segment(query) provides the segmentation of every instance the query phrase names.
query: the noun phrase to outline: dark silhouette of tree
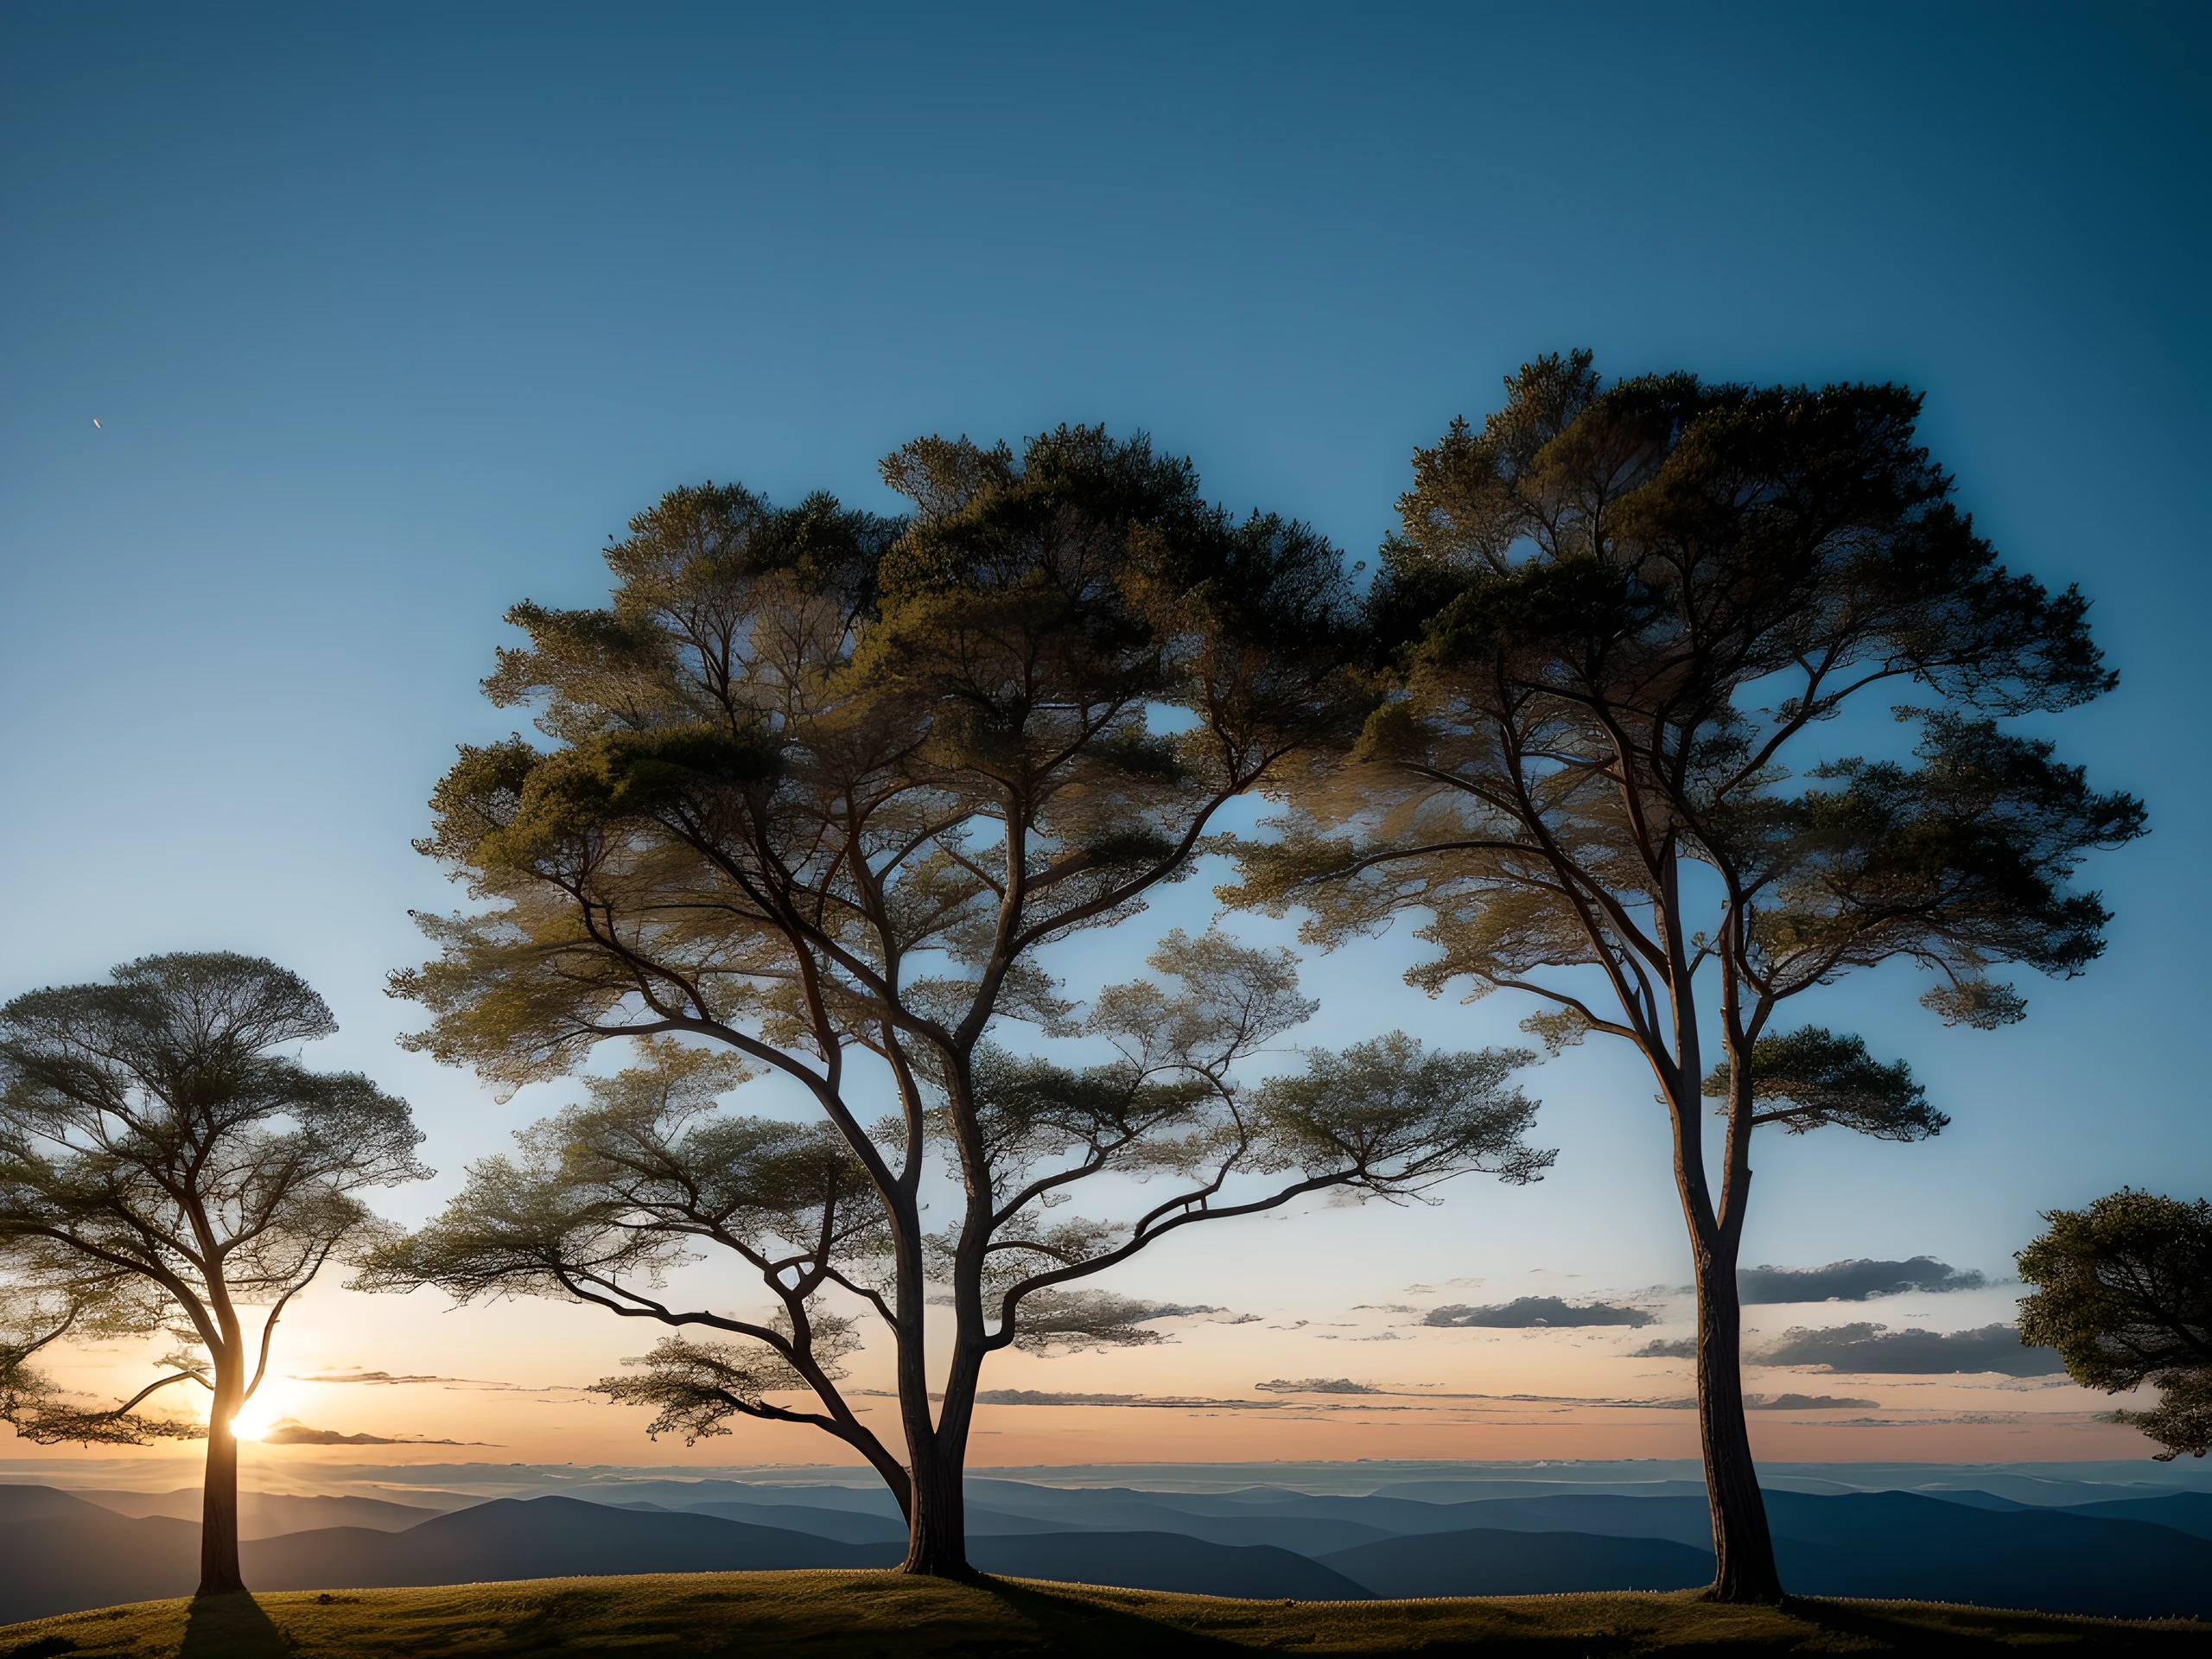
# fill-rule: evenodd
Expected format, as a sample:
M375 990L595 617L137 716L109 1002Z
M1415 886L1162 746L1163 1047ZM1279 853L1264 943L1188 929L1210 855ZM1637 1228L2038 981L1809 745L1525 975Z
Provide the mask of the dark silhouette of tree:
M1333 721L1354 696L1341 669L1351 607L1336 553L1304 527L1263 515L1240 522L1205 503L1188 463L1156 455L1143 438L1064 428L1031 441L1020 457L962 441L925 439L882 465L890 484L915 505L910 523L843 511L827 497L785 511L730 487L678 490L633 522L607 556L618 583L607 609L510 613L531 644L504 654L486 690L500 704L533 703L551 747L467 748L433 798L437 828L424 845L489 906L478 914L426 920L441 957L394 982L434 1013L420 1046L509 1086L562 1074L607 1038L687 1037L797 1083L828 1133L795 1136L774 1125L693 1116L700 1095L655 1104L690 1062L664 1052L536 1152L488 1166L410 1264L463 1293L503 1285L556 1288L645 1318L638 1268L673 1239L729 1250L763 1274L782 1322L692 1317L745 1348L685 1340L651 1362L626 1397L652 1399L672 1428L710 1425L726 1408L771 1415L762 1395L798 1381L821 1408L804 1416L863 1449L896 1491L901 1460L842 1412L833 1388L836 1351L851 1338L807 1298L828 1287L861 1304L887 1329L894 1350L912 1572L965 1573L962 1475L980 1368L994 1351L1032 1338L1125 1340L1140 1333L1121 1302L1067 1288L1154 1240L1205 1218L1285 1202L1300 1191L1414 1192L1454 1167L1533 1174L1501 1058L1345 1055L1252 1104L1228 1083L1227 1065L1265 1030L1281 1030L1276 1010L1229 1039L1207 1023L1287 963L1224 943L1188 942L1171 967L1191 988L1152 1011L1173 1029L1188 1017L1197 1047L1125 1050L1104 1071L1072 1071L1013 1058L999 1044L1010 1021L1068 1030L1073 1010L1038 958L1046 946L1137 914L1154 887L1185 874L1219 809ZM1121 1226L1049 1217L1072 1181L1127 1168L1169 1182L1170 1197ZM671 1195L722 1154L713 1135L760 1159L760 1189L720 1180ZM925 1225L922 1180L938 1151L957 1180L949 1224ZM952 1334L931 1356L924 1312L933 1294L950 1300ZM630 1258L600 1255L632 1218L649 1218ZM1396 1058L1417 1068L1413 1086L1385 1074ZM1248 1195L1247 1174L1287 1178Z
M2114 1420L2136 1426L2165 1448L2155 1459L2169 1462L2183 1452L2201 1459L2212 1449L2212 1202L2183 1202L2128 1188L2097 1199L2087 1210L2046 1211L2047 1230L2017 1256L2022 1279L2038 1288L2021 1301L2021 1342L2057 1349L2071 1377L2084 1386L2117 1393L2151 1383L2161 1390L2159 1405L2147 1413L2118 1412Z
M1903 957L1934 971L1926 1002L1947 1021L1989 1027L2020 1017L2023 999L1990 971L2007 963L2069 976L2100 954L2106 909L2068 882L2085 853L2140 833L2139 804L2095 791L2042 740L2006 732L2004 718L2082 703L2113 684L2085 627L2086 601L2008 573L1951 501L1951 481L1914 441L1919 397L1896 385L1751 389L1667 375L1602 387L1586 353L1525 366L1480 433L1459 422L1415 465L1368 610L1383 701L1336 749L1266 781L1287 806L1278 840L1246 845L1235 904L1308 912L1305 938L1328 944L1414 912L1437 954L1408 977L1433 995L1449 983L1530 994L1544 1005L1525 1025L1555 1052L1596 1032L1633 1044L1650 1065L1672 1122L1674 1169L1692 1247L1699 1300L1698 1396L1722 1599L1769 1599L1781 1592L1743 1421L1737 1262L1757 1128L1801 1134L1831 1124L1899 1141L1935 1135L1945 1123L1903 1064L1876 1060L1855 1035L1774 1027L1785 1005L1850 971ZM1910 759L1808 755L1824 724L1878 697L1915 700L1894 713L1918 734ZM1707 1167L1704 1100L1726 1119L1716 1172Z
M409 1108L358 1074L313 1073L279 1050L335 1031L327 1007L299 977L268 962L226 952L151 956L116 969L110 982L32 992L0 1007L0 1292L20 1335L0 1351L10 1376L0 1395L16 1432L36 1443L141 1444L154 1438L207 1438L200 1595L223 1595L243 1588L238 1567L236 1416L260 1384L283 1311L325 1266L390 1234L353 1195L358 1189L423 1178ZM161 1376L122 1403L100 1408L77 1403L28 1366L38 1351L64 1336L142 1336L167 1332L178 1344ZM138 1409L159 1392L185 1382L210 1392L207 1425ZM254 1332L246 1311L265 1309Z

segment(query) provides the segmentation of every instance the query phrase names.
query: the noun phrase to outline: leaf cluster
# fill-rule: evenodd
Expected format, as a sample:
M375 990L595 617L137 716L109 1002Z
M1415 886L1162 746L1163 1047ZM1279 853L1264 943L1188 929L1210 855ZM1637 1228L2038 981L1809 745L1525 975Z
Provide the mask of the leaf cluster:
M1914 1082L1906 1062L1885 1064L1872 1058L1860 1038L1811 1027L1787 1033L1761 1035L1750 1052L1751 1096L1759 1108L1751 1117L1755 1124L1780 1123L1793 1135L1834 1123L1878 1139L1908 1141L1933 1137L1948 1123L1948 1116L1927 1103L1924 1087ZM1704 1094L1725 1102L1732 1098L1731 1065L1724 1060L1705 1080Z
M657 1414L645 1430L651 1439L670 1433L682 1435L685 1445L729 1433L728 1419L740 1414L769 1417L782 1415L765 1397L771 1393L805 1390L813 1380L792 1366L778 1350L753 1344L701 1341L678 1336L663 1338L648 1354L624 1362L638 1369L633 1374L604 1378L592 1387L615 1405L652 1406ZM817 1310L813 1318L812 1354L821 1374L835 1381L845 1375L838 1362L860 1344L848 1320ZM788 1337L791 1328L785 1320L779 1327Z
M2021 1301L2021 1341L2056 1349L2073 1378L2085 1386L2117 1393L2150 1382L2162 1389L2162 1404L2151 1413L2122 1415L2165 1446L2162 1461L2184 1452L2201 1458L2212 1449L2212 1203L2180 1201L2129 1188L2098 1199L2083 1211L2047 1211L2046 1230L2017 1255L2022 1278L2037 1288Z

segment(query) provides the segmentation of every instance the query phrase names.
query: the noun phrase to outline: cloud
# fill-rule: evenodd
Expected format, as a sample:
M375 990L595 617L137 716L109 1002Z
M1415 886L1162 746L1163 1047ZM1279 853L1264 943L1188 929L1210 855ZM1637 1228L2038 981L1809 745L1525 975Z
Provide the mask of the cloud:
M1681 1338L1655 1339L1624 1357L1635 1358L1695 1358L1697 1352L1697 1338L1694 1336Z
M351 1446L393 1445L476 1446L488 1443L425 1439L417 1437L388 1437L363 1433L344 1434L332 1430L310 1427L294 1420L283 1420L259 1437L261 1444L280 1446Z
M1481 1306L1454 1305L1433 1309L1423 1322L1429 1326L1498 1328L1510 1329L1614 1325L1640 1326L1654 1322L1657 1316L1643 1309L1598 1301L1581 1306L1572 1306L1558 1297L1522 1297L1506 1304Z
M1067 1406L1071 1405L1126 1405L1139 1398L1129 1395L1008 1389L978 1390L976 1396L976 1403L989 1405Z
M1147 1408L1205 1407L1211 1408L1274 1409L1285 1402L1216 1399L1198 1396L1160 1396L1014 1389L980 1390L976 1396L977 1404L1014 1406L1082 1406Z
M292 1374L290 1380L314 1384L360 1384L374 1386L439 1385L449 1388L526 1393L534 1395L590 1392L581 1385L553 1384L529 1385L504 1381L465 1378L423 1374L396 1374L382 1371L354 1371L307 1375Z
M1299 1380L1277 1379L1257 1382L1254 1386L1256 1391L1287 1394L1321 1394L1358 1395L1378 1394L1385 1391L1371 1386L1359 1383L1345 1378L1330 1379L1310 1378Z
M1745 1402L1747 1408L1766 1410L1819 1410L1846 1408L1870 1409L1878 1408L1878 1402L1862 1398L1785 1393L1770 1398L1751 1397Z
M1785 1268L1766 1265L1738 1271L1738 1286L1742 1301L1750 1306L1801 1302L1857 1301L1909 1292L1939 1293L1983 1288L1988 1281L1979 1271L1957 1269L1923 1255L1904 1261L1853 1259L1813 1268Z
M1940 1333L1916 1328L1892 1332L1881 1324L1860 1323L1820 1330L1793 1327L1774 1346L1750 1357L1756 1363L1777 1366L1818 1365L1837 1372L1926 1375L1994 1372L2014 1376L2037 1376L2061 1373L2064 1368L2056 1350L2022 1346L2016 1326L1999 1323L1969 1331Z

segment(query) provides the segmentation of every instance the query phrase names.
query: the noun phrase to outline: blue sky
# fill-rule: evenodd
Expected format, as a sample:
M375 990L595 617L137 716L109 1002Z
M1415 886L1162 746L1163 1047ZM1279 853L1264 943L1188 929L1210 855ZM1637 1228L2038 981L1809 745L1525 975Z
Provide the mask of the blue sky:
M1747 1256L1785 1264L1926 1252L1996 1274L2048 1208L2131 1182L2196 1195L2212 1160L2198 1038L2208 905L2203 525L2208 24L2196 7L1227 7L12 9L0 58L0 825L12 875L0 994L90 977L144 951L225 946L275 956L323 988L346 1029L319 1058L365 1069L416 1102L444 1178L391 1201L411 1217L558 1090L497 1105L469 1079L397 1051L382 975L420 954L405 912L452 899L409 843L453 746L514 725L475 695L514 600L586 604L604 590L597 546L668 486L709 477L888 509L874 458L922 431L1013 438L1064 419L1141 428L1198 462L1211 495L1307 518L1357 557L1387 529L1413 446L1495 405L1499 378L1532 353L1587 344L1611 374L1675 368L1758 381L1902 378L1928 393L1925 437L2013 564L2087 590L2122 690L2050 728L2102 783L2147 797L2154 833L2091 873L2118 912L2107 957L2077 982L2031 987L2030 1023L1993 1036L1943 1030L1892 976L1839 989L1813 1014L1911 1059L1956 1122L1935 1145L1900 1149L1826 1135L1765 1148ZM1348 1298L1421 1278L1573 1273L1593 1290L1681 1281L1683 1252L1648 1082L1592 1048L1535 1076L1559 1170L1532 1193L1475 1191L1414 1216L1332 1215L1134 1287L1261 1297L1295 1251ZM1414 947L1391 938L1313 968L1329 1041L1401 1024L1464 1046L1509 1039L1522 1008L1428 1003L1395 984Z

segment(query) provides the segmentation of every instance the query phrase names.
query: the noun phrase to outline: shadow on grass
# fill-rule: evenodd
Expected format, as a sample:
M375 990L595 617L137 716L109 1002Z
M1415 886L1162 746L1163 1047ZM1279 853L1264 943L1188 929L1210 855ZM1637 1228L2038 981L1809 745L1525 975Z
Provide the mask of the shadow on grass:
M1944 1615L1919 1618L1891 1610L1821 1599L1789 1598L1782 1605L1783 1611L1830 1635L1907 1652L2012 1652L2029 1645L2107 1654L2138 1652L2171 1654L2190 1633L2185 1629L2145 1627L2132 1630L2091 1623L2077 1629L2073 1643L2051 1628L2051 1616L1999 1609L1946 1610Z
M1035 1586L981 1575L974 1585L1037 1626L1048 1652L1074 1656L1099 1655L1125 1659L1131 1655L1249 1655L1251 1649L1236 1643L1192 1632L1079 1597L1059 1594ZM1009 1649L1020 1647L1035 1651L1035 1643L1007 1643Z
M291 1646L249 1592L240 1592L224 1596L197 1598L191 1604L178 1659L288 1659Z

